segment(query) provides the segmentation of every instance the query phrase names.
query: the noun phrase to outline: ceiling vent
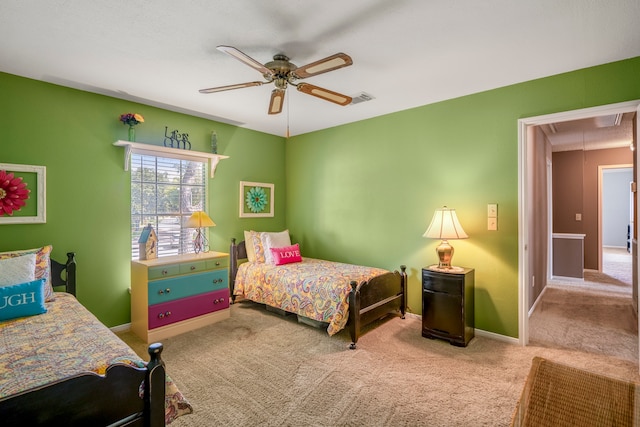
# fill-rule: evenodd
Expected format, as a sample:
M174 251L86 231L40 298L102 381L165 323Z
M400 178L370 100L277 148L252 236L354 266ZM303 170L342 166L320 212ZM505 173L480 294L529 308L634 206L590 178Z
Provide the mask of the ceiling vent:
M352 105L373 100L374 99L376 99L371 95L364 92L361 92L357 94L352 96L352 100L351 105Z

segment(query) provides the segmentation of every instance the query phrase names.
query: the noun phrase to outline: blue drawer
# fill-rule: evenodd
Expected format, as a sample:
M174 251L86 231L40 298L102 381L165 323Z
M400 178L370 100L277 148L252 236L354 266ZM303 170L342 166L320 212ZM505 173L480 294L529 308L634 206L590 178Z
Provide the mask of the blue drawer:
M148 304L152 305L221 289L228 288L228 272L225 268L224 270L219 270L193 274L152 281L148 283Z

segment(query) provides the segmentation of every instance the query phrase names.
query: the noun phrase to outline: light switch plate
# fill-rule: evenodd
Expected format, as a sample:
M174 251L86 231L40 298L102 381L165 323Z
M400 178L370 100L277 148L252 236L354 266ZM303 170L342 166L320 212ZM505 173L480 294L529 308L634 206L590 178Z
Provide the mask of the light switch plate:
M497 218L488 218L488 222L487 229L490 231L496 231L497 229Z
M487 207L487 216L490 218L497 218L497 204L488 204Z

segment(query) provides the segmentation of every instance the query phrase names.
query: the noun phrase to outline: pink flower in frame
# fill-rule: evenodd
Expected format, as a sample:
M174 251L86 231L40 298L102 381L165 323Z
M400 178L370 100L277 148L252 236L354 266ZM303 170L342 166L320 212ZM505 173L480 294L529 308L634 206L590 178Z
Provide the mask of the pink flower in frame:
M23 182L22 177L15 177L13 173L2 170L0 170L0 216L7 215L12 216L14 211L18 211L27 203L25 202L29 197L30 190L26 188L27 184Z

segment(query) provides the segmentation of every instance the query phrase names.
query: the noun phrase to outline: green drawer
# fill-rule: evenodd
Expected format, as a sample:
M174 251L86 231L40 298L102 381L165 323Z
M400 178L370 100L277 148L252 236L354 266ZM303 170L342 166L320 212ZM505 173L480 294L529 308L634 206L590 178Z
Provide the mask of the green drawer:
M148 279L150 280L167 277L175 276L180 274L180 264L168 264L168 265L149 267L148 272Z
M183 274L195 273L196 272L208 270L207 269L206 261L202 260L200 261L196 261L188 262L180 264L180 273Z
M229 257L220 257L222 258L217 258L208 260L206 261L206 265L207 269L227 268L229 264Z

